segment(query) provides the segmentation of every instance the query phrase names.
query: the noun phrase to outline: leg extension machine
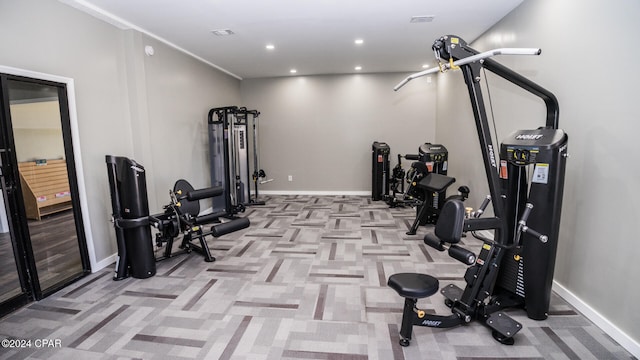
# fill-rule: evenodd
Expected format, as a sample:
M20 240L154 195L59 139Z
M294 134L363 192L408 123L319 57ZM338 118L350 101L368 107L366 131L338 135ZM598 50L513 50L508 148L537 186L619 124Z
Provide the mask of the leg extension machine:
M210 235L217 237L248 227L250 221L246 218L233 218L223 223L219 219L228 215L225 211L203 215L199 215L200 210L199 201L203 199L214 198L221 195L224 190L220 187L215 187L196 190L185 180L178 180L170 193L171 203L165 206L162 214L149 215L144 167L133 160L123 157L107 155L106 159L113 212L112 220L116 234L118 253L114 280L121 280L131 276L135 278L146 278L155 275L156 269L155 262L176 255L172 253L173 242L176 237L183 235L180 247L186 253L195 251L203 255L205 261L214 261L204 237ZM151 236L151 225L157 229L156 243L159 248L166 243L164 254L161 258L155 258ZM204 225L214 223L208 232L204 230ZM200 244L193 244L196 239Z

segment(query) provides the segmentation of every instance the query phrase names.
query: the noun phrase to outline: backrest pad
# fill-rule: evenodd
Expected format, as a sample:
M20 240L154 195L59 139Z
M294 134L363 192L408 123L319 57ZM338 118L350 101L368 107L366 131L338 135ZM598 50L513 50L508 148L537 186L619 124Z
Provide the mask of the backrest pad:
M459 200L455 199L446 202L442 207L434 232L436 236L446 243L454 244L459 242L462 236L463 231L465 210L463 202Z

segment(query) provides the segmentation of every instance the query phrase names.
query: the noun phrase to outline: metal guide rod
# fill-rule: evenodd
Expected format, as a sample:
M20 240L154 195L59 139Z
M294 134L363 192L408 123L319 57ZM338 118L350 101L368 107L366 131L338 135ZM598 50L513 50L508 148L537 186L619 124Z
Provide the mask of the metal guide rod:
M412 74L407 77L394 87L394 91L397 91L407 83L416 78L450 69L452 66L455 67L463 65L487 58L498 55L540 55L542 49L538 48L500 48L487 51L462 59L458 60L452 63L442 63L442 68L438 67L433 68Z

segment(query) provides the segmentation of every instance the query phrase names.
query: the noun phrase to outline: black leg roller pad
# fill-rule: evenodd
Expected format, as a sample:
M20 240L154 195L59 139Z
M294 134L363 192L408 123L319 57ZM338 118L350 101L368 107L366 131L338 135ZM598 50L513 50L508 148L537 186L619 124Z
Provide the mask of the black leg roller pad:
M219 237L226 234L246 228L250 226L250 222L248 218L239 218L220 224L215 225L211 227L211 232L214 237Z

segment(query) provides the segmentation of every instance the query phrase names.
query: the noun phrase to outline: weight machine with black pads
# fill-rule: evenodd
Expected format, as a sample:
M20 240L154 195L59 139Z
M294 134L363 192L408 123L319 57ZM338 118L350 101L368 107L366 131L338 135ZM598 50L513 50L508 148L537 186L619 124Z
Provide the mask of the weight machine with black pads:
M418 154L397 154L398 160L396 165L391 171L391 175L387 182L390 186L381 198L391 207L395 207L407 205L412 206L420 205L428 196L427 202L437 209L441 207L444 202L444 197L438 201L438 194L425 194L416 187L420 180L430 173L447 174L448 153L445 146L438 144L424 143L418 147ZM413 161L409 169L405 172L402 166L402 158ZM409 184L405 192L405 181ZM422 226L427 222L421 221ZM420 204L415 204L418 199ZM375 147L377 142L373 142ZM374 171L374 180L376 175ZM374 200L378 200L374 196Z
M548 315L559 231L567 153L568 135L558 127L559 109L557 99L551 92L490 58L496 55L540 55L540 49L503 48L480 53L468 46L465 41L453 34L436 39L432 47L440 64L439 68L410 75L393 89L397 90L415 78L440 71L460 68L466 84L472 107L490 193L476 212L466 217L464 205L458 200L446 201L433 233L425 235L424 242L439 251L448 250L449 255L469 266L464 276L466 284L464 290L452 284L440 290L453 314L446 316L429 314L416 306L417 300L435 294L439 288L438 279L427 274L403 273L391 275L387 284L405 299L400 336L400 345L409 346L414 326L448 328L479 320L491 329L494 338L504 344L513 344L515 335L523 326L501 310L508 308L523 308L530 319L545 320ZM516 131L504 139L498 151L494 146L480 85L483 68L542 99L546 107L545 125L537 129ZM476 254L460 246L460 238L464 232L470 232L482 242L481 251ZM494 217L481 217L490 202L493 206ZM480 230L493 231L493 239L482 236Z
M124 157L107 155L106 160L113 214L112 219L116 235L118 252L114 280L121 280L130 276L141 279L153 276L156 272L156 262L179 254L173 252L174 239L182 234L182 241L179 247L182 253L196 252L201 254L207 262L215 261L206 242L206 237L210 235L216 238L226 234L246 228L250 225L249 219L230 216L224 211L200 215L200 200L218 197L223 194L223 187L213 187L195 190L187 180L179 179L170 192L170 203L164 207L164 213L150 215L149 211L146 184L146 175L144 167L132 159ZM155 240L157 247L165 246L163 256L155 257L152 240L151 227L157 229ZM209 231L205 230L207 224L213 224ZM223 223L219 218L230 218Z
M416 209L416 218L406 235L414 235L420 225L435 224L439 216L445 201L455 199L463 201L467 199L470 192L468 186L460 186L458 189L458 194L447 197L446 194L448 187L454 183L456 179L447 175L448 169L448 151L444 145L438 144L425 143L420 146L418 150L418 155L404 155L408 159L417 159L419 163L414 162L407 175L407 180L411 177L409 189L407 193L411 196L420 199L421 203ZM412 170L417 173L411 174Z
M416 217L406 235L415 235L420 225L435 224L439 216L440 211L446 200L457 199L464 201L470 193L468 186L459 186L458 194L447 197L446 193L449 186L455 182L455 178L447 176L448 164L448 151L444 145L440 144L424 143L418 147L418 154L398 154L398 162L389 175L389 161L390 147L385 143L375 141L372 146L372 200L384 200L391 208L408 206L416 208ZM402 158L413 161L409 169L405 172L402 166ZM408 184L405 192L405 180ZM398 192L398 187L402 188Z

